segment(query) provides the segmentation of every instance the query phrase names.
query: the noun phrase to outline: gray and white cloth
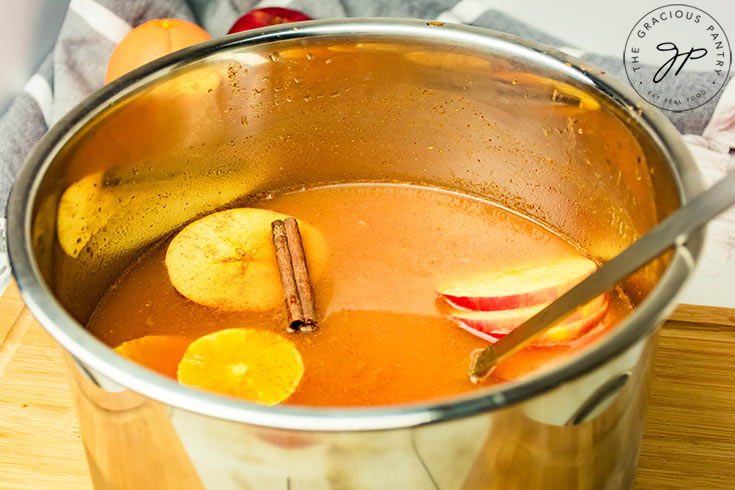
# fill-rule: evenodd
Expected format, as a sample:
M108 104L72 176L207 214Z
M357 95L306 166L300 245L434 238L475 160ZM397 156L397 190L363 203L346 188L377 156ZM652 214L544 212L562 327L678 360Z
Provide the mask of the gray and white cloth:
M250 9L269 6L282 6L299 10L314 18L361 17L389 17L416 18L469 24L506 32L547 44L581 58L620 79L626 78L621 57L603 56L585 52L584 48L549 35L492 8L484 0L260 0L114 0L72 0L55 46L21 93L0 119L0 216L4 216L7 199L15 176L29 151L48 129L66 113L90 94L103 86L107 62L115 46L131 28L151 19L169 17L184 19L200 24L214 37L224 35L238 17ZM720 96L697 109L678 113L666 113L680 132L697 136L690 142L707 147L707 135L700 137L709 123ZM687 87L696 86L702 81L696 73L685 74ZM721 165L732 167L732 158ZM731 148L723 148L726 156ZM735 232L731 230L733 242Z

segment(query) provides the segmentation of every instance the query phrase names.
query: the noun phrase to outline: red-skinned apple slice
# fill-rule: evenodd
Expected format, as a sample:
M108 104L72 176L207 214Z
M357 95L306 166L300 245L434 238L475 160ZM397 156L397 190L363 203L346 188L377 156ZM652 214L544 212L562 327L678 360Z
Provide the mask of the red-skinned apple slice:
M471 310L492 311L517 309L541 304L553 301L584 279L597 268L597 263L587 258L578 256L547 264L499 273L477 276L457 284L451 284L438 291L449 303L456 307Z
M571 322L564 322L551 328L537 338L530 344L529 348L542 348L552 346L558 346L576 341L598 325L604 318L607 312L608 302L606 298L603 305L597 310L591 310L581 318ZM510 332L510 330L505 331L496 331L489 334L497 340Z
M532 345L555 344L572 341L579 338L603 320L608 310L608 297L604 294L604 302L599 305L597 309L588 309L582 313L582 318L567 324L556 325L534 340ZM591 302L576 311L582 311L589 307Z
M546 307L548 302L540 305L510 310L490 311L453 311L451 316L462 328L487 340L492 342L505 335L522 323ZM550 329L537 339L534 343L550 343L563 341L578 337L586 329L600 320L606 312L608 307L608 295L604 294L596 298L569 315L558 324Z
M454 319L459 327L471 334L480 338L490 343L490 344L494 344L498 340L503 337L507 333L489 332L484 332L472 327L468 325L464 322L460 320Z

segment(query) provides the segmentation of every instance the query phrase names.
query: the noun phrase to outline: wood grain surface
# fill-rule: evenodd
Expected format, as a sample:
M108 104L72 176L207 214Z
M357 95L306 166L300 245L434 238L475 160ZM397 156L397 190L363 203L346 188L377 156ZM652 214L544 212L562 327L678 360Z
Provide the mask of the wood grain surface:
M674 316L682 320L668 321L661 332L635 490L693 489L700 490L735 490L735 329L732 322L735 311L686 306ZM39 325L22 317L23 305L13 283L0 300L0 490L91 490L90 478L65 375L60 349Z
M84 490L92 488L85 457L71 400L60 348L36 322L15 321L24 309L15 285L11 283L0 301L0 358L9 358L4 368L0 361L0 490Z

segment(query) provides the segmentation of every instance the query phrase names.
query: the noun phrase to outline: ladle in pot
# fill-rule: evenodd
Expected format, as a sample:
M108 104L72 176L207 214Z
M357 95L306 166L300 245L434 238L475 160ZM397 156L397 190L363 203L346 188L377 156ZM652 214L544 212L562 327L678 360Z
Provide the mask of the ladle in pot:
M599 268L585 279L539 312L493 344L485 349L471 361L469 372L470 380L475 383L488 374L496 364L526 346L555 323L599 295L604 293L673 246L683 245L687 241L688 236L735 203L735 172L731 172L720 181L672 214L624 250Z

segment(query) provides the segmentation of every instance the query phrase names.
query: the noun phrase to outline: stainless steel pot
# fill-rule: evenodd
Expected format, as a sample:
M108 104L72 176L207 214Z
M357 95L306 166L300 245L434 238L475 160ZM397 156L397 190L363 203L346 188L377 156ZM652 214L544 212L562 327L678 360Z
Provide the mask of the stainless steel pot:
M545 222L603 259L612 256L697 192L702 186L691 157L670 122L626 87L565 54L510 36L481 29L416 21L354 20L317 22L275 27L220 39L181 51L146 66L99 90L50 130L26 161L10 198L8 242L13 271L29 309L66 351L81 429L95 486L101 489L143 488L464 489L620 489L632 486L642 430L645 398L657 326L670 310L700 250L700 234L624 284L637 308L620 326L596 346L562 365L523 380L483 389L470 395L417 404L368 409L314 409L282 406L266 407L190 389L121 358L87 332L83 326L105 289L142 250L198 215L229 205L241 197L282 187L348 180L408 181L453 188L484 196ZM71 192L71 201L58 206L63 192Z

